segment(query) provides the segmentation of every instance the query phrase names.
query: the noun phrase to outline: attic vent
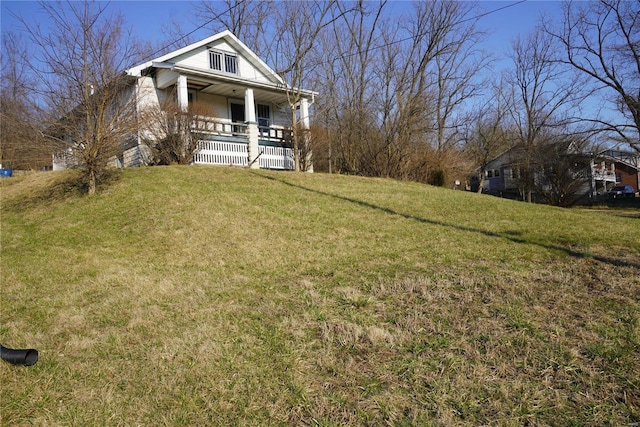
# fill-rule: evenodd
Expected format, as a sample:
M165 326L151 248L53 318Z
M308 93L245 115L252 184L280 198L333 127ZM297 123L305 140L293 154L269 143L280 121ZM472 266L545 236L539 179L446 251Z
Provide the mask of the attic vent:
M209 51L210 68L214 70L221 71L232 74L237 74L237 55L213 50Z

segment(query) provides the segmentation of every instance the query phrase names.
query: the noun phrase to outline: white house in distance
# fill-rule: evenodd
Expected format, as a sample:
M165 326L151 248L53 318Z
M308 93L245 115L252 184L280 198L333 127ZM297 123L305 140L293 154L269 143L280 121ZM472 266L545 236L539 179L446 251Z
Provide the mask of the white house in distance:
M151 106L158 106L173 98L180 109L187 110L189 103L196 102L207 105L216 117L207 117L207 131L194 157L193 163L200 164L249 166L253 168L281 169L294 169L294 158L291 146L291 108L287 95L287 89L299 95L298 110L298 120L302 128L309 128L309 109L317 92L288 87L285 81L231 32L227 30L200 41L148 61L125 71L126 75L135 80L136 111L140 112ZM145 163L145 146L138 134L137 145L130 145L118 162L121 167L135 166Z

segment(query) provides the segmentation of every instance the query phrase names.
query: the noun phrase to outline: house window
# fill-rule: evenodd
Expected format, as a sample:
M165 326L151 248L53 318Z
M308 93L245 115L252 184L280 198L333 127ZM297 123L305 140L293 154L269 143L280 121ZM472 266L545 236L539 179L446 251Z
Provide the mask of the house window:
M225 60L225 72L233 74L237 74L237 57L234 55L224 54Z
M237 56L233 54L210 50L209 52L210 68L214 70L226 72L232 74L237 74Z
M487 178L492 178L493 176L493 171L491 170L487 170L486 173Z
M259 127L270 127L270 109L269 105L257 104L256 107L256 114Z
M210 51L209 53L210 59L210 68L215 70L222 71L222 53L214 51Z
M494 177L498 177L500 176L500 172L499 170L495 170L494 173Z

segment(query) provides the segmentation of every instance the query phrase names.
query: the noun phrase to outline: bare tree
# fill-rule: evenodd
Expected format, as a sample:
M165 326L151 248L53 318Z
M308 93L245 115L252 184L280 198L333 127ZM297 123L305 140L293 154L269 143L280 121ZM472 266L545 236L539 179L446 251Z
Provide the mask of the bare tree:
M465 144L464 151L478 169L478 173L477 192L481 192L483 188L486 169L487 164L496 157L510 148L513 143L513 136L510 129L507 116L508 112L500 95L503 85L500 84L494 88L495 95L489 99L485 105L479 108L472 125L467 127L468 134L465 139Z
M376 107L379 103L380 86L376 82L376 70L381 67L380 60L379 38L384 29L388 28L389 22L382 23L382 18L387 2L383 0L378 2L338 3L336 7L341 16L329 30L318 38L319 47L317 51L319 66L316 73L318 86L323 88L321 96L316 103L316 118L320 117L332 136L329 140L331 153L337 153L339 171L349 173L361 173L368 167L377 171L372 174L382 174L377 169L378 164L377 157L382 148L379 130L380 124L376 117Z
M195 6L196 14L201 22L207 23L215 31L229 30L242 41L260 57L265 57L270 50L274 37L269 28L279 6L275 2L252 0L223 0L218 2L202 1Z
M3 33L2 38L2 49L0 77L0 163L5 167L24 170L37 169L51 165L51 152L44 144L39 131L35 123L39 123L38 106L34 103L32 89L35 84L33 77L29 72L29 58L24 40L14 33Z
M336 60L326 49L322 48L319 62L320 66L311 83L313 87L323 87L322 96L316 100L315 115L317 127L315 132L317 144L314 150L314 170L319 166L318 170L333 173L336 165L336 151L341 147L336 138L339 119L338 111L340 98L338 98L340 73L339 69L335 66ZM318 39L321 47L330 46L332 42L332 38L325 34ZM326 159L326 168L323 167ZM339 154L339 158L344 157Z
M588 118L587 120L596 123L602 130L614 132L621 141L640 151L640 76L640 3L636 0L602 0L586 2L566 2L564 6L564 17L561 29L554 29L549 23L545 23L545 31L561 43L564 52L562 61L589 78L594 85L596 91L602 93L612 107L622 113L622 120L611 118Z
M323 92L316 112L322 113L322 123L330 127L332 160L336 158L337 167L342 172L416 180L428 182L435 171L451 164L462 166L457 146L460 139L459 127L463 120L465 103L478 93L477 73L486 62L486 56L475 50L481 33L475 28L471 5L455 2L419 2L400 19L386 20L387 1L369 2L339 3L337 7L342 16L333 26L330 35L320 39L322 48L321 67Z
M433 124L436 122L437 94L435 87L437 80L434 76L434 65L438 57L446 52L448 37L454 30L453 22L457 19L459 10L453 2L425 2L414 4L414 11L407 17L404 32L408 34L407 41L396 53L394 48L386 50L387 62L395 64L389 70L396 70L391 77L393 91L387 92L392 96L385 103L389 112L390 124L385 124L385 130L393 132L396 142L395 146L400 150L399 158L409 158L404 162L402 174L404 178L437 184L444 184L444 174L437 170L437 155ZM384 137L388 141L393 139L388 134Z
M583 153L587 140L576 135L569 135L567 131L547 138L548 143L536 146L532 157L537 166L533 186L534 190L542 202L559 207L569 207L575 205L583 195L582 191L588 183L590 163L589 157Z
M307 130L300 132L305 127L300 124L309 118L302 117L302 112L298 113L298 109L303 98L303 88L310 72L317 64L312 60L311 54L321 33L343 15L346 11L336 8L337 0L316 0L307 2L283 2L278 10L274 45L267 56L274 65L277 72L287 84L285 86L293 131L294 166L296 171L301 171L301 152L307 152L308 139Z
M136 132L135 83L124 75L123 70L131 66L139 57L137 46L125 29L122 15L110 14L104 4L86 2L41 2L40 6L48 21L47 32L24 17L20 18L37 50L33 63L34 71L40 78L40 96L46 104L49 120L45 135L59 150L68 154L73 163L85 172L89 194L94 194L99 180L110 162L119 157Z
M205 139L207 132L213 131L214 124L209 122L207 118L215 115L209 106L200 103L190 104L186 111L180 108L172 96L166 102L161 105L146 108L140 115L140 129L141 141L147 146L145 163L152 165L164 165L179 164L184 165L192 163L194 155L200 147L200 141Z
M379 76L383 77L381 87L386 87L380 117L384 118L383 130L386 146L397 151L397 159L401 177L443 185L447 181L445 169L457 169L458 161L457 144L462 139L459 130L463 120L465 103L478 94L480 86L475 80L487 61L486 56L475 47L482 34L474 25L473 5L457 2L417 2L411 15L404 21L406 25L395 37L403 33L408 35L402 44L389 40L383 50L384 60L380 62L387 68L379 71Z
M552 128L566 125L573 119L569 113L583 98L580 81L567 73L560 63L552 61L555 57L555 46L552 39L539 29L536 29L525 37L516 39L513 43L513 51L511 55L513 62L513 68L507 77L510 88L502 95L509 106L510 115L518 132L517 141L523 155L519 176L517 180L524 199L531 203L534 183L535 164L534 153L536 146L544 143Z
M440 21L444 31L443 37L437 42L439 54L434 57L433 63L428 69L433 78L427 89L433 99L433 103L430 121L432 129L435 152L434 166L437 171L442 171L445 176L457 167L455 160L459 143L463 139L461 133L468 118L464 110L465 106L480 94L484 83L478 78L481 71L488 66L490 57L477 47L485 34L476 28L474 16L474 6L467 3L453 2L444 4L445 15L450 17L446 20Z

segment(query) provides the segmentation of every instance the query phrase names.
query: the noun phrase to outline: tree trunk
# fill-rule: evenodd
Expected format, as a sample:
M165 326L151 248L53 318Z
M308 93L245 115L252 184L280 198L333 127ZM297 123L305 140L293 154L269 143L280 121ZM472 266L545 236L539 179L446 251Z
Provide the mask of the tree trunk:
M97 183L96 172L92 169L90 169L88 175L88 195L90 196L95 195L96 191Z
M292 128L293 136L293 140L294 162L294 168L295 172L300 172L300 164L299 141L299 133L296 118L296 111L295 107L292 107L292 118L293 130Z

